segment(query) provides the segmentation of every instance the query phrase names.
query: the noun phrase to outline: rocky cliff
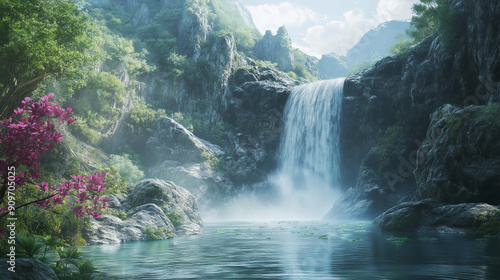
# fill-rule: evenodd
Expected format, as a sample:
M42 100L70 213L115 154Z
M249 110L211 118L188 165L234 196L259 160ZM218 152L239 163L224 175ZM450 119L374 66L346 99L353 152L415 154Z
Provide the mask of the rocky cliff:
M272 35L270 30L266 31L266 32L262 39L255 44L254 51L256 57L261 60L273 62L278 64L278 69L282 71L292 71L293 67L294 59L291 47L291 41L286 29L283 25L277 31L276 35Z
M452 7L459 13L460 21L456 25L461 31L452 44L458 47L450 50L438 34L429 37L413 48L406 54L382 59L372 68L347 78L344 87L343 115L341 122L341 151L342 185L347 189L343 198L337 201L327 217L374 217L393 206L401 199L417 190L417 181L413 173L417 165L417 150L422 149L430 122L429 116L444 104L449 103L459 106L480 105L486 104L498 97L500 88L498 87L500 58L497 50L500 42L498 17L493 16L500 11L500 1L480 2L451 0ZM438 172L434 167L426 171L418 171L417 180L438 183L443 174L455 172L453 167L458 159L454 158L444 165L447 171ZM463 131L467 136L472 145L483 145L484 139L475 138ZM477 186L495 176L484 173L482 179L473 184ZM490 166L489 170L495 173L491 160L484 159L483 164ZM448 201L456 203L471 201L457 199ZM456 148L455 144L447 143L446 149ZM457 130L466 129L465 126L458 126ZM436 197L436 193L424 197ZM444 156L436 154L435 158ZM431 183L428 188L433 188Z

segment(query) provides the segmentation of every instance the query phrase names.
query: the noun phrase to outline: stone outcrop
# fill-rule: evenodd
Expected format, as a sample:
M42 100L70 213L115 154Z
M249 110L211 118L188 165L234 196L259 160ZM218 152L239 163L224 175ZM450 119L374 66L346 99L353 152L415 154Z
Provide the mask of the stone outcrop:
M149 151L146 156L149 159L154 162L160 162L166 159L177 161L181 163L192 162L198 162L202 160L202 153L207 153L213 156L213 152L184 127L172 119L162 115L158 120L153 130L152 136L146 142Z
M195 58L199 57L201 49L201 45L205 43L212 29L212 25L209 19L209 15L210 11L204 0L194 0L192 1L185 1L182 11L181 19L178 28L178 33L183 35L178 37L178 49L181 54L192 56Z
M199 215L197 202L194 196L189 191L170 182L154 179L147 179L140 182L128 196L127 201L132 208L146 204L152 203L160 207L166 208L170 211L171 210L180 212L184 218L183 224L194 224L198 226L198 231L199 233L203 223Z
M291 47L291 41L289 37L285 27L281 26L277 31L276 35L272 35L270 30L267 31L261 40L256 42L254 48L254 52L256 57L261 60L273 62L278 64L278 69L282 71L292 71L293 67L294 59Z
M427 137L417 152L417 167L415 173L417 188L414 199L433 198L440 202L449 203L484 202L500 206L500 104L491 104L487 106L472 106L461 109L447 104L431 115L431 123L427 132Z
M156 179L148 179L140 182L132 191L125 201L119 204L115 201L113 207L118 210L129 211L128 217L124 220L114 216L107 215L91 220L90 226L84 229L84 237L89 244L104 244L146 240L148 237L145 232L152 229L161 229L159 238L170 238L176 235L189 235L200 234L203 223L199 215L197 203L195 197L187 190L172 183ZM169 211L174 211L182 216L179 225L174 225L169 219L165 212Z
M7 280L23 280L27 279L34 280L57 280L59 279L51 267L41 261L36 259L16 258L15 263L15 273L8 270L10 266L7 259L0 259L0 279Z
M478 217L487 215L499 211L500 207L482 203L443 204L431 199L420 200L422 201L410 202L405 202L391 208L375 219L374 225L383 230L395 232L400 231L434 231L455 233L468 232L478 223Z

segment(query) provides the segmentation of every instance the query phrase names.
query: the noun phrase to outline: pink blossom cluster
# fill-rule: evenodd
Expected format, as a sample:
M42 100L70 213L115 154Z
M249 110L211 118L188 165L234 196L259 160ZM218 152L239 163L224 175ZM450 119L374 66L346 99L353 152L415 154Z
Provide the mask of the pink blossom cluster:
M26 170L17 173L15 181L17 186L23 186L29 179L38 180L42 173L39 168L41 155L48 151L52 151L57 144L62 140L63 135L57 131L55 126L50 119L55 119L59 121L59 124L65 123L70 124L76 120L71 113L71 107L64 110L55 102L50 102L55 93L51 93L42 97L40 102L34 102L29 104L30 98L26 97L10 118L0 123L0 126L4 126L8 129L0 134L0 147L3 157L0 161L0 174L7 174L7 169L12 166L19 171L18 167L23 166Z
M46 208L50 208L54 205L62 204L65 198L67 199L72 192L76 197L71 207L78 218L83 218L85 214L87 214L96 218L101 217L102 210L109 206L107 203L108 198L104 196L105 189L103 180L106 174L104 173L95 173L95 171L93 176L71 175L75 182L66 181L58 186L54 187L45 182L34 186L42 190L46 195L47 199L34 203L37 205Z
M26 97L19 107L15 110L12 117L0 123L0 175L3 180L1 187L7 189L7 176L9 168L15 167L16 172L15 181L16 188L25 185L30 179L34 181L38 180L42 174L39 167L42 154L53 150L64 136L56 130L56 126L52 121L58 121L60 125L65 123L70 124L77 120L71 115L72 108L63 109L55 102L50 101L54 96L54 92L42 97L40 102L30 102L30 98ZM72 198L70 206L77 217L83 218L85 214L95 217L100 217L102 210L108 206L107 197L103 197L105 189L103 180L106 174L94 172L94 176L72 175L74 182L67 181L57 186L50 186L45 182L35 186L44 193L41 197L25 204L25 205L34 204L46 208L50 208L56 205L64 203L64 199ZM7 205L3 204L0 211L0 218L7 214ZM2 204L3 197L0 197L0 204Z

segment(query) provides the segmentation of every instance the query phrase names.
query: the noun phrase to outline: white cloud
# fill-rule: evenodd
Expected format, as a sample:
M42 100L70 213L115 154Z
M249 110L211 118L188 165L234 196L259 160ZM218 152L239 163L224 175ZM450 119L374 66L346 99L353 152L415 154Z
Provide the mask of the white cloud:
M329 53L334 52L339 55L345 55L350 48L355 45L366 32L376 27L379 22L375 19L366 17L362 11L358 9L355 9L344 12L342 20L338 21L331 21L324 25L316 25L309 28L303 40L310 45L311 52L307 52L312 55L318 56Z
M288 28L289 27L300 26L308 22L311 22L318 18L318 14L314 11L308 8L288 2L284 2L279 4L266 4L254 6L245 6L251 12L253 20L258 30L263 34L264 34L266 30L271 30L274 32L280 27L284 25Z
M377 5L376 12L377 10L377 16L380 22L383 22L393 20L402 20L411 19L412 15L412 9L413 4L421 2L418 0L380 0Z

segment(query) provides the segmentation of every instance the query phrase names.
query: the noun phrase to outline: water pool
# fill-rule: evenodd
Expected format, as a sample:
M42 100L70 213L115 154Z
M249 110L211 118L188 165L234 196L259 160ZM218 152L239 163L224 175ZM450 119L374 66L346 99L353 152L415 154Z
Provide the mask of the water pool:
M81 248L86 257L94 259L100 270L109 277L120 279L475 279L500 279L500 239L478 240L471 236L443 234L424 235L420 234L403 234L393 235L379 231L373 227L371 222L349 222L337 223L321 221L243 222L207 222L202 235L182 237L159 241L87 246Z

